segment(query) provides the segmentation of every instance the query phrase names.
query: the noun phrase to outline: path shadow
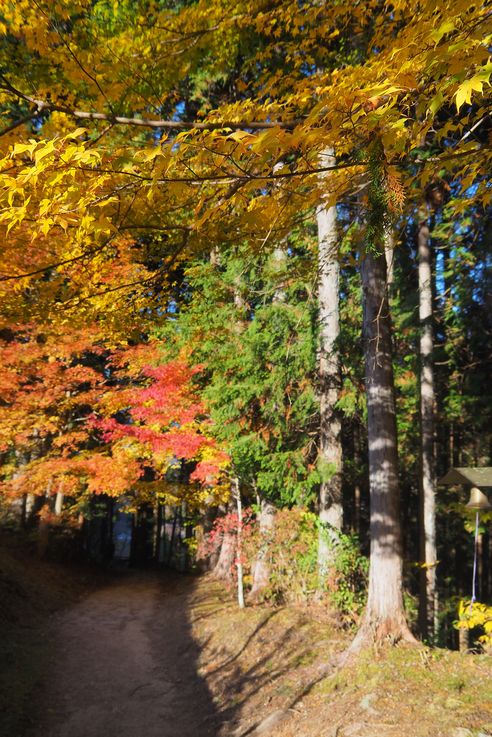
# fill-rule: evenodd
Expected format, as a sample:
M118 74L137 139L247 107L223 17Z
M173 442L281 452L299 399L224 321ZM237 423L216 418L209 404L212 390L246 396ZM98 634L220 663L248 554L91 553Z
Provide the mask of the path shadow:
M168 735L183 737L218 737L223 720L215 704L205 680L199 673L199 656L204 644L200 645L196 642L192 634L192 627L190 602L195 588L195 581L193 576L171 572L160 573L159 601L156 610L156 615L150 629L150 639L152 643L156 672L168 682L172 682L174 690L172 728ZM168 732L164 732L161 737L167 737Z
M218 737L222 721L205 681L198 673L199 648L192 636L187 599L194 586L191 577L173 573L141 571L117 571L109 583L58 615L51 628L50 637L54 644L54 657L52 667L46 670L36 703L36 719L27 737L177 737Z

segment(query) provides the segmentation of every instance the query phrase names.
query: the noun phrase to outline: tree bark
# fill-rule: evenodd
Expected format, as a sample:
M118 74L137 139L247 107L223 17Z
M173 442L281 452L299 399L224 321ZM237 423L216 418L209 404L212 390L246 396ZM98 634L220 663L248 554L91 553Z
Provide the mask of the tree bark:
M158 499L157 499L154 506L154 515L155 523L153 541L153 557L156 563L160 563L161 548L161 544L163 529L163 510L162 505Z
M213 570L213 576L221 580L231 581L233 576L233 569L236 552L236 537L233 531L226 531L223 536L221 543L220 551L217 562ZM230 501L227 506L227 513L230 514L234 512L234 506Z
M339 279L338 240L335 205L328 206L321 204L317 210L318 242L318 306L319 334L318 367L320 414L320 436L319 440L321 469L326 476L321 483L319 495L319 513L320 521L328 526L336 539L336 531L341 531L343 520L342 493L342 472L341 422L336 407L340 391L340 368L338 344L339 332ZM333 557L333 547L330 543L330 537L320 531L318 546L318 566L321 577L326 574ZM320 166L334 166L336 162L333 150L328 149L320 155Z
M395 245L394 236L392 230L388 228L385 232L384 240L385 254L387 273L386 281L388 288L388 293L390 297L394 281L394 251Z
M388 305L386 263L384 253L377 255L369 251L362 258L361 270L364 307L363 327L365 347L365 373L368 427L370 504L370 535L371 539L368 599L362 625L350 649L351 653L370 643L389 639L393 642L403 639L414 641L407 624L403 605L401 531L399 512L399 491L396 423L393 378L391 324Z
M54 513L57 517L62 513L63 509L64 494L63 489L63 480L59 486L57 490L55 495L54 508Z
M363 466L360 431L358 420L353 422L353 455L354 465L356 469L356 477L354 480L354 499L353 530L359 537L361 534L361 519L362 487L362 474L361 469Z
M417 240L418 249L420 344L420 412L421 434L420 523L420 561L424 564L421 570L420 585L419 620L421 633L424 638L433 639L437 633L436 568L437 555L436 544L435 499L436 488L434 435L435 431L435 394L433 368L433 300L430 232L427 220L423 220L419 225Z
M284 247L275 246L272 256L273 267L282 275L282 273L285 269L287 243ZM286 299L285 290L281 284L277 284L272 299L273 303L284 303Z
M40 558L44 558L48 550L50 538L50 508L49 504L52 484L52 479L50 479L47 484L45 495L37 498L42 505L39 512L39 519L37 533L37 553Z
M254 600L260 598L269 584L270 576L270 567L268 559L268 550L271 537L275 527L275 519L276 509L272 503L262 498L260 509L259 524L260 538L261 540L260 549L256 558L253 571L253 581L252 588L250 592L250 598Z
M205 571L213 571L218 561L222 540L214 538L213 548L209 550L209 544L204 546L205 541L208 541L211 533L214 527L214 523L217 517L217 508L206 505L203 510L201 517L201 524L194 528L198 544L197 563L200 570ZM226 507L221 507L223 512Z

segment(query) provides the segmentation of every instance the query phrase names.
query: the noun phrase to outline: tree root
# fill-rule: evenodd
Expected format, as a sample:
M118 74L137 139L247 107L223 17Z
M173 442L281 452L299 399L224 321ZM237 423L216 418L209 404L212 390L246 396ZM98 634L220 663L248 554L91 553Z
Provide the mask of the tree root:
M339 664L342 667L354 661L361 652L371 649L379 650L385 645L395 646L401 643L405 643L412 646L417 647L421 645L420 641L415 638L404 618L399 618L395 620L387 620L382 621L368 620L363 622L354 639L347 649L341 654Z

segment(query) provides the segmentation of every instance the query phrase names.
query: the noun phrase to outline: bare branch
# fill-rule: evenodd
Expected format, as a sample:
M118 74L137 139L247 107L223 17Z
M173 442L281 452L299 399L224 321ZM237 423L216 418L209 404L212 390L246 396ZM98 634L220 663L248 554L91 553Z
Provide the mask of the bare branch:
M0 78L3 83L0 88L35 106L37 113L44 112L59 112L78 120L89 121L106 121L114 125L125 125L141 127L160 128L171 130L217 130L228 128L235 130L244 129L259 130L275 128L290 130L302 123L304 119L295 119L291 121L244 121L192 122L164 119L153 119L119 116L108 113L78 110L69 107L33 97L16 89L2 74Z
M0 137L10 132L20 126L34 119L38 115L37 111L30 113L22 118L14 122L6 127L0 131Z
M111 243L115 236L113 235L99 246L76 256L57 262L52 263L44 267L39 268L30 272L26 272L14 275L0 275L0 282L12 281L30 277L45 273L51 270L65 265L83 260L85 258L91 257L100 252Z

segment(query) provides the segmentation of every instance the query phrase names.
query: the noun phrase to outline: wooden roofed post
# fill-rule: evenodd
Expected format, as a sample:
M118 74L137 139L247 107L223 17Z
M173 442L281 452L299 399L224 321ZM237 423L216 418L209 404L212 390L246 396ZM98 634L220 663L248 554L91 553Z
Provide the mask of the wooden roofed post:
M483 549L482 545L483 541L479 522L481 513L492 511L492 506L488 497L481 489L492 489L492 467L453 467L438 481L438 485L464 485L470 487L470 495L466 507L475 512L475 530L473 576L471 590L471 598L470 611L473 604L482 593L480 589L483 581ZM467 651L469 646L469 628L465 626L458 629L459 637L459 651Z

